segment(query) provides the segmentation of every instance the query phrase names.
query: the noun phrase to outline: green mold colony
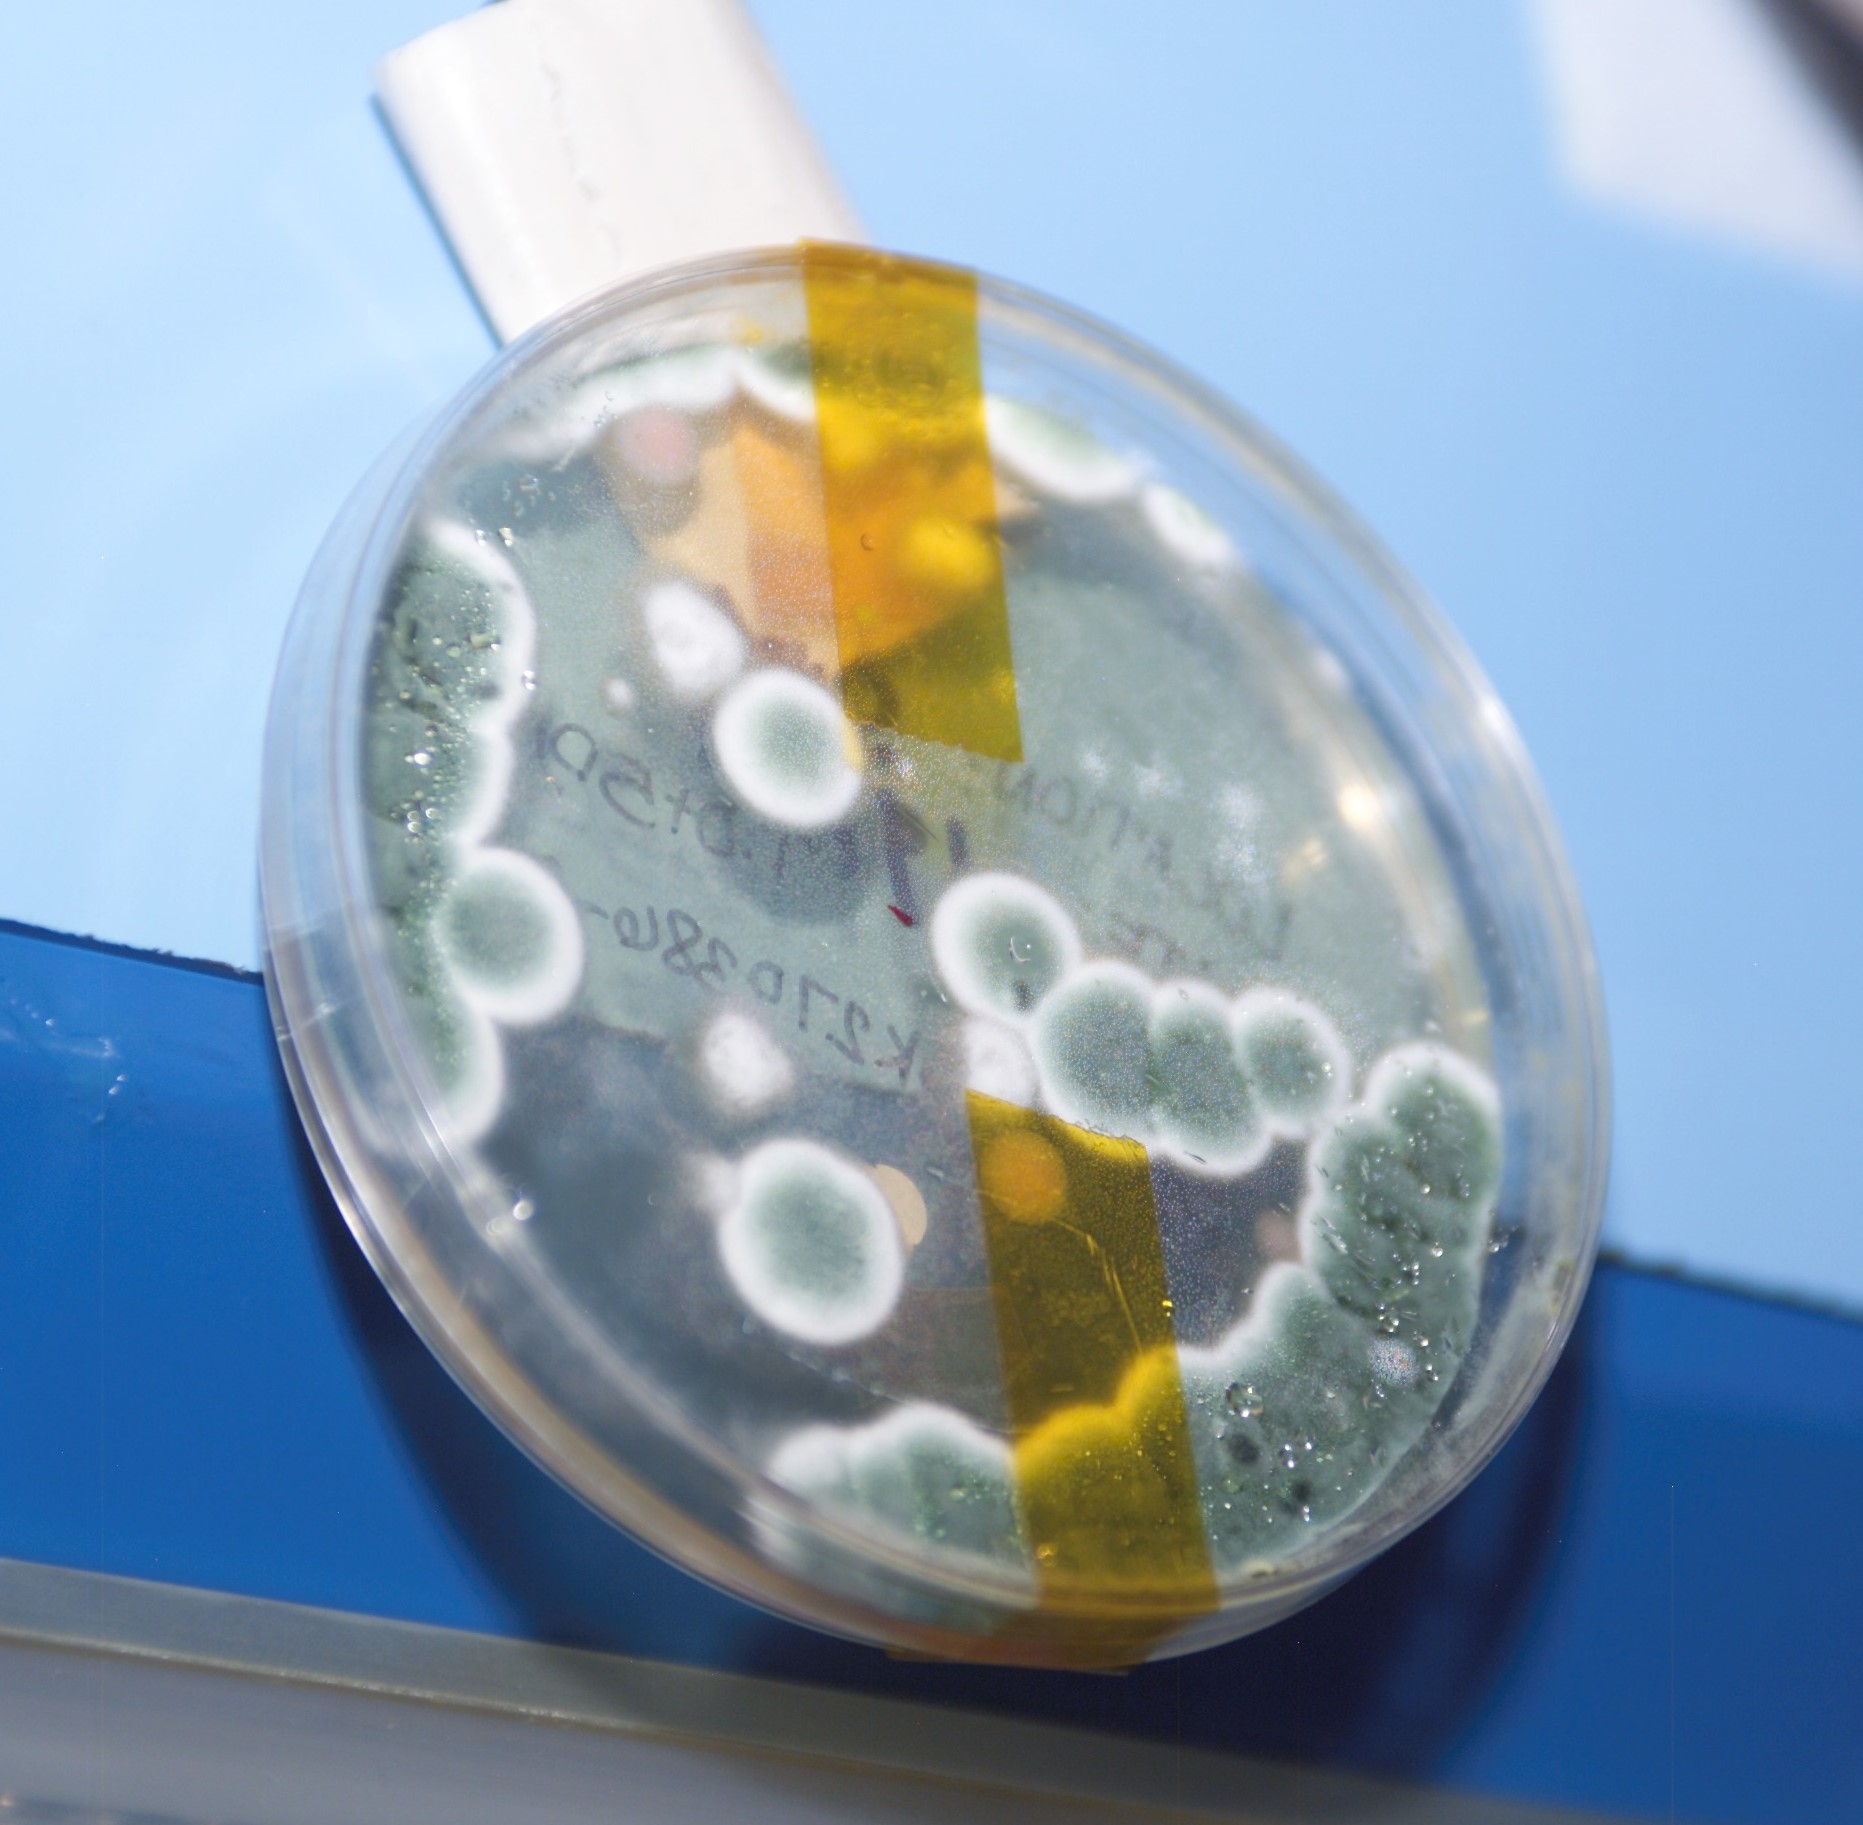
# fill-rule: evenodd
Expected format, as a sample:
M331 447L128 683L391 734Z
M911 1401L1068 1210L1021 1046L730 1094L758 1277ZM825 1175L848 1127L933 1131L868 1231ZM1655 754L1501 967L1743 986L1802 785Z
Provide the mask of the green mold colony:
M1498 1113L1491 1085L1465 1061L1437 1047L1411 1044L1386 1055L1371 1071L1361 1100L1336 1113L1314 1138L1299 1225L1301 1261L1273 1263L1258 1277L1243 1317L1211 1347L1179 1347L1184 1398L1212 1564L1221 1582L1258 1576L1361 1506L1425 1432L1463 1360L1474 1331L1500 1166ZM812 1427L786 1440L767 1464L771 1478L791 1491L946 1552L987 1558L998 1571L1033 1580L1026 1543L1016 1516L1013 1471L1005 1441L955 1412L921 1403L862 1427Z
M892 1210L872 1178L857 1165L814 1141L786 1138L765 1143L740 1161L738 1191L719 1228L719 1250L726 1273L746 1305L773 1329L807 1343L834 1347L871 1334L890 1316L904 1281L903 1247Z
M1288 991L1259 987L1231 1000L1204 982L1154 982L1125 963L1083 960L1073 923L1052 895L1020 877L998 873L961 880L933 912L932 953L948 992L965 1010L1027 1036L1044 1102L1064 1119L1146 1142L1157 1157L1202 1176L1233 1176L1263 1162L1276 1137L1307 1140L1307 1181L1297 1221L1299 1260L1274 1262L1259 1272L1241 1319L1210 1347L1179 1347L1183 1391L1212 1563L1221 1581L1256 1576L1362 1505L1427 1429L1473 1338L1500 1168L1500 1113L1491 1083L1468 1062L1436 1045L1401 1045L1378 1060L1351 1104L1351 1060L1327 1017ZM768 1465L778 1484L944 1552L983 1557L1020 1579L1031 1576L1006 1442L950 1409L918 1402L861 1427L811 1427L784 1442Z
M741 802L773 823L803 830L821 830L839 821L855 805L862 777L853 760L859 751L841 706L826 688L806 676L779 666L755 669L730 688L717 703L711 738L721 774Z
M1130 965L1109 959L1085 961L1073 921L1052 894L1019 875L997 872L960 878L933 909L932 955L947 993L961 1008L1016 1032L1035 1066L1043 1105L1074 1125L1137 1140L1199 1175L1229 1176L1261 1164L1276 1138L1308 1134L1350 1090L1351 1069L1344 1043L1325 1014L1289 992L1258 987L1231 1001L1205 982L1177 978L1160 984Z
M547 1021L567 1006L581 979L584 949L575 910L553 876L531 857L488 844L504 813L513 771L512 730L528 699L536 641L535 619L516 571L488 542L453 520L427 522L412 541L372 656L364 773L378 901L392 932L406 1012L455 1139L476 1140L496 1122L506 1086L499 1026Z

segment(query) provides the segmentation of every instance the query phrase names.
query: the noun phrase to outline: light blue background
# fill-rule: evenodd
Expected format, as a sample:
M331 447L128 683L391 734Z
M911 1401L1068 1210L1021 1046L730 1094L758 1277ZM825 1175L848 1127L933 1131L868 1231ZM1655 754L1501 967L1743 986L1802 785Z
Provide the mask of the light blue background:
M1564 829L1596 929L1613 1019L1620 1123L1610 1236L1639 1258L1863 1308L1863 1206L1854 1159L1854 1040L1863 1012L1863 781L1853 704L1863 663L1863 289L1604 211L1564 189L1525 9L1493 0L939 1L755 0L753 10L876 239L1001 270L1113 319L1214 380L1352 499L1457 623L1521 723ZM459 0L281 0L266 9L181 1L20 9L0 81L0 151L13 222L0 336L8 685L0 727L0 916L251 966L257 761L271 661L298 576L345 491L401 425L446 399L492 348L367 103L376 57L460 10Z

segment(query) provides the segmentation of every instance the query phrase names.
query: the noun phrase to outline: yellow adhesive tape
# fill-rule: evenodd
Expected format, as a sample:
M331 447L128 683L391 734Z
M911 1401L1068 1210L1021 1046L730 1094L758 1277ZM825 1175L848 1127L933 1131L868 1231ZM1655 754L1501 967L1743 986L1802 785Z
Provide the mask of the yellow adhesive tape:
M1104 1624L1085 1659L1136 1660L1179 1623L1216 1607L1217 1595L1204 1529L1147 1154L1139 1143L1106 1137L972 1091L967 1102L1020 1499L1045 1610Z
M975 281L966 273L852 247L806 244L803 260L833 605L843 703L851 719L1011 762L1023 758L1001 551L995 482L986 435Z

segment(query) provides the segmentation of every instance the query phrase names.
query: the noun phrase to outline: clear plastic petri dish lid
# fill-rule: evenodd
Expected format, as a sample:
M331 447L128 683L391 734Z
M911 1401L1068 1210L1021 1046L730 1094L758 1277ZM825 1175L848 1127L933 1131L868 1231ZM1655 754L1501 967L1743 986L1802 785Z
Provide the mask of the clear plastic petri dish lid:
M595 297L510 348L351 501L307 581L280 669L268 740L263 843L270 990L295 1094L356 1236L424 1337L517 1441L596 1508L696 1574L806 1623L918 1652L1064 1665L1127 1663L1227 1639L1299 1608L1435 1510L1490 1457L1542 1383L1570 1327L1595 1247L1605 1156L1605 1057L1593 959L1557 841L1509 721L1465 653L1358 524L1255 427L1151 352L1001 281L849 248L733 255Z

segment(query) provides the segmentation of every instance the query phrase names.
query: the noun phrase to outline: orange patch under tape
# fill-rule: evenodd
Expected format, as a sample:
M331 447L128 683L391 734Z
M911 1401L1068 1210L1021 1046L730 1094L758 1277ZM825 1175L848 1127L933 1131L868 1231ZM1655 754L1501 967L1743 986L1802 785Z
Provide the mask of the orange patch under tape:
M855 248L809 244L802 255L842 699L851 719L1013 762L1023 757L999 532L996 487L986 435L975 282L968 273Z

